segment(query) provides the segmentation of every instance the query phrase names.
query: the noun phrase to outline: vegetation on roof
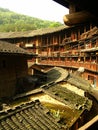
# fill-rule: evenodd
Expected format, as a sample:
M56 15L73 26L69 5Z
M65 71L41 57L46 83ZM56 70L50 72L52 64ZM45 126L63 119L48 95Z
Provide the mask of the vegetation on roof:
M42 28L53 27L57 27L63 25L59 22L55 22L53 20L53 22L51 21L43 20L33 17L32 17L25 15L18 14L7 9L1 8L0 9L0 32L8 32L13 31L11 32L17 31L21 31L34 30Z

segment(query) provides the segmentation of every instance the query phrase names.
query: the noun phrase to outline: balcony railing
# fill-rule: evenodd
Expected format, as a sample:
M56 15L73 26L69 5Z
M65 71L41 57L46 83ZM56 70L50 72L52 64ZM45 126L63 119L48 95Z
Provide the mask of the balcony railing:
M71 67L74 68L72 67L76 68L83 67L88 70L93 71L98 71L98 64L94 63L85 62L81 62L69 61L62 61L48 60L43 60L45 61L41 61L40 64L44 64L48 65L59 66Z

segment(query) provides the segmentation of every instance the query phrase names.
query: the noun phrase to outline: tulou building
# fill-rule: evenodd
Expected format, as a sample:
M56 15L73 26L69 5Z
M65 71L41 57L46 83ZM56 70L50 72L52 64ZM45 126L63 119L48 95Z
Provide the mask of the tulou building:
M69 8L69 14L63 17L64 23L65 25L59 27L53 28L42 29L31 31L22 32L18 32L0 33L0 130L25 130L23 129L30 130L92 130L90 129L98 130L98 21L97 23L98 17L97 1L69 0L53 0L56 2L68 8Z
M79 67L82 67L84 69L84 73L81 75L93 85L91 86L97 87L98 85L98 39L98 30L97 25L90 23L86 23L84 24L74 25L70 27L68 26L63 26L56 28L47 29L41 30L37 30L23 33L5 33L4 35L0 35L0 39L3 40L5 40L12 43L17 45L29 51L29 52L36 53L37 56L31 60L29 60L29 62L36 63L40 65L49 66L60 66L65 68L69 71L72 72L76 71Z

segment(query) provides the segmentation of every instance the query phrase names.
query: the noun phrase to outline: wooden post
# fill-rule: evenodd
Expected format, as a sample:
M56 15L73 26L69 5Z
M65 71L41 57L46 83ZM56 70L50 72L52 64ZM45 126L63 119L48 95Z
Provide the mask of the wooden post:
M36 48L37 46L36 51L37 56L38 54L38 39L36 39ZM36 58L36 63L38 63L38 58Z
M75 4L71 3L70 2L69 9L69 14L76 12Z

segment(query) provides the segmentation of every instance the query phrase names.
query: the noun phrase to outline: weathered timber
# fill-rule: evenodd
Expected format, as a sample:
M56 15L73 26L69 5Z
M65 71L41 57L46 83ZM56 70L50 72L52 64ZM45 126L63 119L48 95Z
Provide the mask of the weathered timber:
M82 130L91 129L92 127L91 128L92 124L95 130L95 127L97 130L98 122L98 115L96 115L96 116L84 125L77 130ZM94 127L95 122L96 124Z
M76 24L85 23L83 22L94 21L92 20L96 19L93 15L85 11L81 11L79 12L75 12L70 14L64 15L63 20L66 25L71 26Z

